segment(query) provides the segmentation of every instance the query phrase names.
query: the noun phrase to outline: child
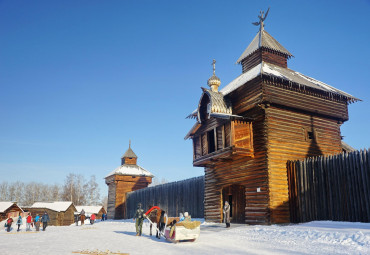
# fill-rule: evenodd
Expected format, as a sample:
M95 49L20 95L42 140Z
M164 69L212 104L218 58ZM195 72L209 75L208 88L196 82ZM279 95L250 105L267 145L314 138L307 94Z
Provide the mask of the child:
M16 225L17 223L18 227L17 232L21 231L20 230L20 226L22 225L22 218L20 214L18 218Z

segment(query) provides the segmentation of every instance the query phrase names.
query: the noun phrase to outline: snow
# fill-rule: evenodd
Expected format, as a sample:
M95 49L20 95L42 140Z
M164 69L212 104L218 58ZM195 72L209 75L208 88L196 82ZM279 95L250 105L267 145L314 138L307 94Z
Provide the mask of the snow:
M141 167L137 165L126 165L126 164L120 166L110 173L104 178L106 178L112 175L117 174L125 175L144 176L148 176L153 177L155 176L148 171Z
M83 208L85 212L85 213L89 215L94 214L98 214L99 212L102 208L102 206L76 206L76 208L77 212L81 212Z
M249 81L261 74L261 70L262 64L260 64L254 67L250 70L244 73L235 79L227 85L222 89L219 91L224 95L226 95L235 90Z
M149 236L149 223L143 223L143 236L139 237L135 236L135 225L132 220L110 221L98 222L93 225L87 224L83 226L48 226L45 232L26 232L23 225L20 232L13 230L9 233L5 232L2 227L0 232L1 248L1 254L71 254L78 251L92 251L96 250L137 254L203 254L207 255L222 254L370 254L370 223L359 223L318 221L302 224L278 225L266 226L262 225L254 226L242 224L231 224L231 228L226 229L224 224L209 223L202 221L200 236L195 242L186 242L175 244L168 242L163 239L158 240L153 236ZM21 239L22 245L19 245Z
M0 213L3 213L10 207L15 203L11 202L0 202Z
M62 202L37 202L32 205L31 208L46 208L54 211L61 212L66 211L72 204L72 202L68 201L64 201Z

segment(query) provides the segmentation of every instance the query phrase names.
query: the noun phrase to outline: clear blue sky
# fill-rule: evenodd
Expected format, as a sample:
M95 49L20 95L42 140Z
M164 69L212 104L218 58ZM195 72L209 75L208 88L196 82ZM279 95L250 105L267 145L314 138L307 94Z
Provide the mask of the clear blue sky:
M192 168L192 145L190 140L184 141L184 137L195 121L184 118L196 108L201 94L201 88L212 74L212 58L217 60L216 73L224 86L241 74L241 66L234 64L259 29L250 23L256 21L260 10L271 9L264 28L296 57L288 61L288 67L338 88L364 101L349 105L350 120L341 127L344 141L358 149L370 147L370 84L369 80L370 64L370 0L340 1L107 1L0 1L0 181L37 181L62 184L66 175L71 172L87 176L96 175L103 194L108 194L103 178L120 164L120 158L128 147L128 140L132 139L132 148L138 156L138 164L158 177L173 181L203 175L203 168Z

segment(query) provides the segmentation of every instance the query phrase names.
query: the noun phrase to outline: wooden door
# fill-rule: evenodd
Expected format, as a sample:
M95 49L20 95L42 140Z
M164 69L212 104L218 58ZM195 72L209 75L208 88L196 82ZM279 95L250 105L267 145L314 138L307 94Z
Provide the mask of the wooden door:
M231 186L224 187L222 191L222 200L223 198L222 204L223 206L225 201L228 201L230 205L230 214L231 222L236 223L245 223L245 187L241 185L229 185Z

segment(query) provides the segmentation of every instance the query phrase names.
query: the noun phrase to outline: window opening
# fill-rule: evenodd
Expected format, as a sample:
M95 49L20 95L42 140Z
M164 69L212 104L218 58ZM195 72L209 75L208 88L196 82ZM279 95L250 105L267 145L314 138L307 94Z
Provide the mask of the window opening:
M208 131L208 153L211 153L215 151L215 143L214 130L210 130L212 131Z

